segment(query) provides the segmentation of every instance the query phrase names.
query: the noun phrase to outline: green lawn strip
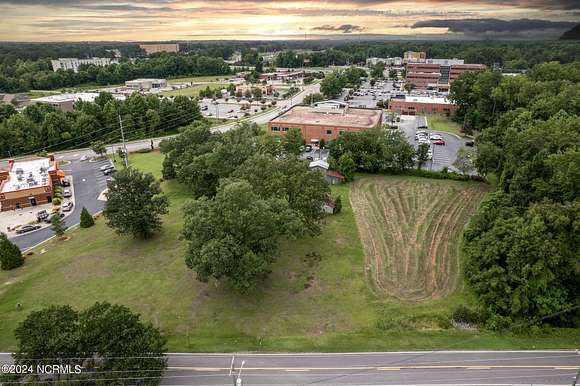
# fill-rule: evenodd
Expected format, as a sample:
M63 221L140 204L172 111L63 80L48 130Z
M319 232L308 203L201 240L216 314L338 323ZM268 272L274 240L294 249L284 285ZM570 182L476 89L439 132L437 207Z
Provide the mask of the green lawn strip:
M196 97L199 96L200 91L205 90L208 86L212 90L217 90L227 88L228 84L226 83L214 83L210 84L194 84L193 86L185 88L168 91L162 92L161 95L166 96L179 96L179 95Z
M457 135L461 137L469 137L461 133L461 125L453 121L448 117L444 115L438 114L429 114L426 116L429 130L436 131L446 132L451 133Z
M347 351L464 348L474 349L493 348L554 348L577 347L580 342L580 332L572 330L554 330L543 335L514 336L440 328L441 317L466 299L464 293L455 293L446 299L412 304L377 299L371 294L363 270L363 254L348 197L349 186L332 187L333 193L342 195L343 210L340 214L327 217L320 237L283 240L271 276L253 291L245 295L236 294L226 283L216 282L200 283L184 263L185 244L179 237L182 224L182 206L191 196L187 188L175 181L165 181L161 186L171 200L170 213L164 217L162 232L151 239L144 241L116 235L100 217L93 228L72 230L66 233L71 237L68 241L51 240L35 250L21 269L0 272L0 350L8 351L15 348L14 329L30 312L52 304L70 304L78 309L99 301L107 301L126 305L160 328L169 339L168 348L172 351ZM159 152L130 154L130 164L160 177L162 157ZM415 327L411 328L405 319L409 319ZM19 311L16 306L17 302L23 306ZM384 325L396 326L385 330Z
M194 83L197 82L222 82L225 80L230 79L234 77L233 75L211 75L207 76L201 76L187 77L183 77L168 79L168 83L173 84L185 83L190 82Z

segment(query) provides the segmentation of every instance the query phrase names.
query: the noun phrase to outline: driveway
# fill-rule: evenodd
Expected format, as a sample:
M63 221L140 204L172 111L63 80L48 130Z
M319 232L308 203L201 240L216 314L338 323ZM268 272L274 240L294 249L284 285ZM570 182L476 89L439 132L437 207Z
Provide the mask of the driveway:
M98 168L112 161L106 160L92 162L86 161L73 160L70 164L66 165L62 168L68 176L72 176L74 187L74 199L75 205L71 214L65 218L65 223L68 228L79 223L81 210L84 206L93 215L101 211L104 207L104 201L97 200L99 195L106 187L106 177ZM53 236L54 233L50 227L49 227L11 238L11 240L23 250L28 249Z

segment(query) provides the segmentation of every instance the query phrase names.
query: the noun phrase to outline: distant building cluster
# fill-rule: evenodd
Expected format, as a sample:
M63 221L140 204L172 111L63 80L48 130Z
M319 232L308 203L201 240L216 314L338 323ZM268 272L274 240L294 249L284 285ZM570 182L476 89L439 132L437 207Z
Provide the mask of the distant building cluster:
M102 67L107 66L113 64L117 64L120 62L116 59L112 58L104 58L94 57L89 59L69 58L60 58L56 60L51 60L52 67L54 72L61 70L72 70L77 73L81 65L93 65Z
M283 81L294 80L300 78L304 76L304 71L298 71L289 69L287 70L282 70L274 72L260 74L260 79L268 81L276 80Z
M383 58L371 57L373 58L368 58L366 61L366 65L369 67L373 67L378 64L382 63L387 67L399 67L403 65L403 58L399 57L395 57Z
M240 85L236 86L236 94L240 93L244 95L248 92L252 93L253 94L256 90L260 90L261 94L264 95L272 95L274 90L273 86L271 85L253 84L242 84L244 85Z
M161 44L140 44L139 47L144 50L147 55L163 52L178 53L179 51L179 44L177 43L165 43Z

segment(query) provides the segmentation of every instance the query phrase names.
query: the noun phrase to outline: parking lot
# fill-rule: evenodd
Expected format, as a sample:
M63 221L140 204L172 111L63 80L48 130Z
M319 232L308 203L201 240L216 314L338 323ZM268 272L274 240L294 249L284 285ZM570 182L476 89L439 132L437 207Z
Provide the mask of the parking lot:
M253 102L248 109L242 110L243 102L237 102L236 99L230 98L227 102L223 99L219 99L215 101L209 98L205 98L199 101L199 105L201 112L204 117L208 117L226 119L236 119L244 117L246 112L251 115L261 112L263 106L269 106L268 102L264 104L257 102ZM248 105L247 101L244 105Z
M74 205L72 210L69 215L64 218L65 226L70 227L79 223L81 210L84 206L92 214L99 212L104 208L104 201L98 199L101 192L106 189L108 176L104 175L100 168L103 165L111 164L111 160L89 161L80 161L80 157L71 161L70 165L65 165L63 168L74 187ZM23 250L27 249L39 243L52 236L53 232L49 226L45 226L44 228L20 235L15 235L10 239Z
M427 126L427 129L422 129L427 123L425 117L421 116L406 116L402 115L399 123L399 127L404 133L408 141L416 148L418 148L419 142L415 140L415 135L418 130L425 130L430 133L435 133L441 136L446 145L435 145L431 141L432 156L432 160L428 161L424 167L431 170L439 171L445 168L456 171L452 164L455 161L457 153L460 148L465 146L466 140L449 133L432 131Z
M397 94L403 94L400 90L400 83L393 87L393 81L385 80L379 80L372 86L370 85L370 81L364 81L358 91L354 92L350 101L349 99L349 104L354 107L375 108L377 107L377 102L381 100L387 101ZM343 100L346 95L348 93L343 93Z

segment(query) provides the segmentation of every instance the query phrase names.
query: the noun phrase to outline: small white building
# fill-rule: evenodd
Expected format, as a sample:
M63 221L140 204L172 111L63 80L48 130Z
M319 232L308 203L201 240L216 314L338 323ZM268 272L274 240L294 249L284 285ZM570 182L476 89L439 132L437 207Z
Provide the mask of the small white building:
M162 89L167 87L167 81L164 79L134 79L136 80L126 81L125 86L130 89L134 91L143 91L141 90L149 91L153 89Z

